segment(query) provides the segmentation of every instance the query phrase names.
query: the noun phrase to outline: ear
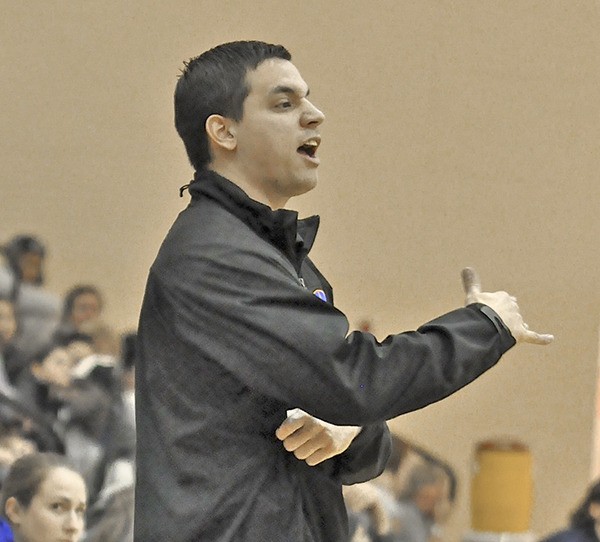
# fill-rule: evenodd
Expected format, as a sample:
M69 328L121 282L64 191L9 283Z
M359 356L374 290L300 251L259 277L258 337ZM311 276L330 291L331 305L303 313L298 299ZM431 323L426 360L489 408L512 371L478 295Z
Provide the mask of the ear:
M5 513L7 518L12 525L16 526L20 525L20 517L22 512L22 508L18 501L15 497L11 497L6 500L5 506Z
M235 149L237 145L235 121L229 118L214 114L207 118L205 125L206 132L210 142L220 148L231 151Z

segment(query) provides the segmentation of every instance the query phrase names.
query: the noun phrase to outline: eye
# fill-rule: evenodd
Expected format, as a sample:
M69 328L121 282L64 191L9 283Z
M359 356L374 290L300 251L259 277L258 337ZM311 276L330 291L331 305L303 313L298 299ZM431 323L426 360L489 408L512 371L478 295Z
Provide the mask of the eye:
M288 100L284 100L280 102L275 106L279 109L287 109L292 107L292 102Z

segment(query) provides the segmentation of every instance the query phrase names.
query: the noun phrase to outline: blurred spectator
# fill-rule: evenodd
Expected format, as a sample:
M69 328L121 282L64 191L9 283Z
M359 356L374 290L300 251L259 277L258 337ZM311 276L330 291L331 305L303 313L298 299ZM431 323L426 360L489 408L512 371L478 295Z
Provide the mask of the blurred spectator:
M83 534L84 529L87 498L84 480L61 456L53 454L36 453L22 457L13 463L4 481L0 500L2 513L14 535L14 542L78 542ZM13 540L4 528L4 540Z
M600 480L589 487L586 495L580 505L572 514L570 520L569 528L558 532L546 538L542 542L600 542Z
M350 533L365 531L369 542L429 542L433 539L439 537L439 522L444 520L450 508L450 501L453 497L454 474L448 466L419 447L413 446L392 434L392 451L384 472L372 481L343 488L351 526L356 530ZM352 542L365 537L356 535Z
M103 308L103 299L99 289L92 285L78 285L69 290L65 295L60 327L61 332L66 333L76 331L81 331L82 325L86 322L93 321L99 319Z
M3 251L11 276L13 286L18 286L19 283L31 284L39 286L43 284L44 280L43 270L44 260L46 253L45 248L41 242L35 237L28 235L17 235L8 242L4 247Z
M121 349L121 343L119 335L108 325L104 322L98 319L88 320L82 323L79 328L80 332L92 337L92 345L95 353L102 355L111 356L116 359L120 355Z
M387 497L382 489L372 481L343 487L343 494L348 513L350 542L372 542L390 534L391 529L389 509L386 505Z
M48 292L43 288L44 280L44 264L46 253L45 248L37 238L27 235L19 235L10 240L2 249L7 264L0 268L0 294L14 300L18 324L18 330L14 343L15 354L7 365L8 376L14 382L29 358L49 341L59 321L60 309L60 302L58 297Z
M137 333L130 333L123 336L122 357L122 394L124 405L124 413L126 421L135 432L135 367L137 359Z
M400 497L398 510L396 518L400 527L399 537L381 539L386 541L419 542L428 542L434 533L434 529L436 525L436 510L445 497L445 483L444 472L437 466L430 463L415 466L410 474L407 486Z
M365 539L371 542L382 540L397 540L392 536L400 530L394 521L398 506L397 497L402 489L402 478L399 473L407 458L408 446L404 441L395 435L391 435L392 443L390 456L383 473L375 479L368 482L343 488L345 501L347 506L349 517L351 538L352 542Z
M9 351L16 333L17 325L13 302L7 297L0 294L0 393L9 397L16 397L16 391L9 379L6 367L6 357Z
M135 479L133 463L125 459L119 459L111 464L107 471L104 485L96 501L89 511L88 518L88 529L83 542L133 542L134 506L134 483Z
M70 354L68 344L53 344L42 351L21 378L19 388L23 398L28 404L33 406L63 440L66 454L83 476L92 490L97 476L97 471L104 454L101 440L108 422L111 405L111 396L96 382L87 378L75 379L72 373L77 360Z
M16 460L24 455L37 451L37 447L35 443L24 436L19 426L15 424L8 424L0 423L0 488L8 471L14 462Z
M88 516L88 530L83 542L133 542L134 495L135 469L134 465L135 449L135 418L133 392L133 378L137 353L135 332L123 336L122 342L118 392L113 398L112 418L107 431L107 444L104 465L102 486L94 503L90 508Z
M23 401L36 411L39 416L44 418L49 425L60 435L64 435L64 428L59 418L59 411L64 406L67 395L67 391L71 384L72 359L67 349L61 346L50 344L35 355L31 365L21 375L17 384L18 389Z
M1 249L6 265L0 268L0 484L13 463L21 457L34 451L55 451L63 455L84 480L88 494L87 530L82 540L86 542L133 542L135 428L134 383L136 333L130 333L121 338L101 318L104 303L100 290L92 285L78 285L66 292L60 319L60 301L43 291L45 248L35 237L18 236ZM61 534L57 540L79 540L82 535L79 531L72 539ZM30 540L53 540L47 532L41 537ZM20 530L16 542L28 540ZM0 523L0 542L13 539L5 538ZM23 342L27 348L16 349ZM2 374L6 363L8 375Z

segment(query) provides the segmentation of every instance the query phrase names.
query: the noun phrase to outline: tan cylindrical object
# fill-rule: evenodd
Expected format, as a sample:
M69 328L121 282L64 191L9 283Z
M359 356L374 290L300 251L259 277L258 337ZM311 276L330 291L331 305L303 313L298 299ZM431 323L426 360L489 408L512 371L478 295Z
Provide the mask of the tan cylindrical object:
M481 442L476 448L474 471L471 487L471 509L472 529L481 532L514 533L529 531L533 504L532 458L527 447L519 442L507 440Z

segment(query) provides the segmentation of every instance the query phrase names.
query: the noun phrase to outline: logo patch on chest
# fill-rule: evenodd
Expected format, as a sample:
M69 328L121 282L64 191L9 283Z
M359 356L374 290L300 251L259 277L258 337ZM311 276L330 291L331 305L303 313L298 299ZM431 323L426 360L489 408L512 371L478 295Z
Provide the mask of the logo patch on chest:
M317 289L313 291L313 294L320 299L325 302L327 302L327 296L323 289Z

